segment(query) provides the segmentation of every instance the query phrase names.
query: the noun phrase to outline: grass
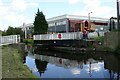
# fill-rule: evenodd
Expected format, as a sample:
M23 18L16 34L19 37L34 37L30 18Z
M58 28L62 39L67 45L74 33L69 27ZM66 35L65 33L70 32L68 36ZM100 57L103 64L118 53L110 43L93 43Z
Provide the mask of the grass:
M32 73L28 68L27 66L22 63L22 58L20 52L16 49L12 47L8 46L4 46L3 48L2 46L2 77L5 78L38 78L36 76L32 74Z

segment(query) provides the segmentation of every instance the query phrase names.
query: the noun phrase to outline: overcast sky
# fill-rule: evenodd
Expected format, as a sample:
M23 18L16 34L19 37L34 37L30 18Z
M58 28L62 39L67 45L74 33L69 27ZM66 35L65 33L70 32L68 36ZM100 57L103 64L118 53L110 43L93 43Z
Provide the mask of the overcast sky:
M96 17L109 18L113 16L117 16L116 5L116 0L0 0L0 30L3 30L8 28L8 26L11 26L16 27L20 26L24 23L33 23L36 11L37 12L38 7L41 10L39 11L43 11L43 12L46 17L46 19L57 16L65 14L72 14L76 15L87 16L90 11L94 12L90 15L93 17Z

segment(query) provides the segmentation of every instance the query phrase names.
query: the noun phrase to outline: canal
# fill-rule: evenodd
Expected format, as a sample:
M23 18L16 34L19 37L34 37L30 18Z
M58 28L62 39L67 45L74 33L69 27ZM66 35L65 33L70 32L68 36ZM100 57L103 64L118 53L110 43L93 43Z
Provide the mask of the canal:
M26 45L23 45L19 46L22 51L23 57L23 62L26 66L27 65L34 75L35 75L39 78L104 78L115 79L120 80L120 55L111 53L103 52L89 52L75 53L71 51L67 52L67 53L63 51L64 52L56 51L52 50L54 49L42 49L42 47L36 46Z

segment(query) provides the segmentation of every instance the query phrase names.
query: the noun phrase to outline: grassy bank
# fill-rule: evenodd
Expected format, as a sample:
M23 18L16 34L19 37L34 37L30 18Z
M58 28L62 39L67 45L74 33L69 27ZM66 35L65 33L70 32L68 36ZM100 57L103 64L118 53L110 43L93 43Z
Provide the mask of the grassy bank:
M2 48L2 77L5 78L36 78L36 76L34 76L30 70L29 70L27 66L22 63L22 58L20 52L18 51L19 50L9 46L5 46L3 47Z
M115 53L119 53L120 54L119 50L120 52L120 41L119 43L120 39L119 37L120 33L119 31L113 31L111 32L110 32L105 35L104 42L104 47L106 47L108 51L115 52Z

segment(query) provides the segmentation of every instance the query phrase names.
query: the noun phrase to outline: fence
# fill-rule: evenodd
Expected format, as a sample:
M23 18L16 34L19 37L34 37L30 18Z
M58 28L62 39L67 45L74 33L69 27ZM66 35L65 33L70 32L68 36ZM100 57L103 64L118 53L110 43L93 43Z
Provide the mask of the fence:
M62 40L75 39L82 39L82 33L80 32L74 32L70 33L60 33L52 34L48 34L34 35L33 38L35 40Z
M72 32L70 33L60 33L52 34L48 34L34 35L33 38L35 40L68 40L72 39L75 40L75 39L79 40L83 38L83 33L81 32ZM104 36L104 33L100 32L102 33L92 32L90 33L88 33L88 39L91 38L95 38L99 36L97 35L101 36Z
M20 41L20 35L11 35L7 36L0 36L0 46L3 45L13 44L21 42Z

